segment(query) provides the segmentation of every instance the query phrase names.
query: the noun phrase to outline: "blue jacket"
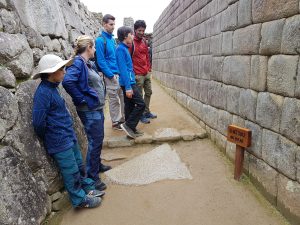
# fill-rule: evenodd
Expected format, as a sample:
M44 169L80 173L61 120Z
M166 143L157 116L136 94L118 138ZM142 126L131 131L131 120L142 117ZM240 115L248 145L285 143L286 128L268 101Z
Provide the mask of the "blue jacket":
M73 121L71 116L67 108L64 100L59 93L58 88L59 83L53 83L46 80L42 80L35 93L33 102L33 106L32 123L35 131L40 138L43 139L45 147L48 153L52 154L64 151L70 149L77 141L75 133L73 127Z
M69 95L71 96L75 106L77 106L81 104L86 103L89 109L94 109L99 105L99 101L98 97L97 92L88 85L88 69L86 64L84 61L80 56L76 56L74 60L73 64L66 69L66 73L63 82L62 81L63 86Z
M112 34L110 34L104 31L102 31L101 36L97 37L95 42L96 52L98 65L103 73L106 77L111 78L116 74L119 74L119 71L116 60L116 56L115 52L116 50L115 41ZM104 42L103 38L105 38L106 42L106 53L105 55Z
M135 84L136 83L135 78L135 73L134 75L132 60L128 50L129 47L123 43L119 43L121 44L118 46L116 51L117 61L120 73L119 76L120 74L119 80L120 86L125 86L125 89L128 90L132 90L131 85Z

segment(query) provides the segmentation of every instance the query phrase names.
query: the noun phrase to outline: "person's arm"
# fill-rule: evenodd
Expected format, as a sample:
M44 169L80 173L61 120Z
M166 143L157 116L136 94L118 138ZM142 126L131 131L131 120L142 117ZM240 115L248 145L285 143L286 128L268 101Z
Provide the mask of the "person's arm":
M101 69L104 75L111 79L112 78L115 76L108 66L105 58L104 51L104 45L103 38L98 37L95 42L95 44L97 55L97 59L98 65ZM106 42L106 52L108 49L108 47Z
M132 89L130 81L130 77L127 70L126 61L126 52L122 50L120 50L115 53L117 53L116 55L118 67L119 67L120 77L124 83L125 88L126 92L132 92Z
M43 139L45 134L47 122L46 124L46 120L48 111L50 108L51 96L44 93L39 93L39 95L37 96L35 96L33 103L32 122L34 129L37 135L42 139Z
M81 68L78 67L81 65L75 65L75 63L74 63L69 67L67 68L65 76L63 81L62 84L64 88L71 97L75 105L77 105L81 104L85 102L85 97L83 93L78 89L78 86L79 78L81 74Z

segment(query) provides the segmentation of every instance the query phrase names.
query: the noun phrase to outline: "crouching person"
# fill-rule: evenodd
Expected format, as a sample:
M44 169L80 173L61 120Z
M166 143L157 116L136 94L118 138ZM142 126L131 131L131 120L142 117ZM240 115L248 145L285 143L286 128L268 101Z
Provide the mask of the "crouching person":
M119 68L120 76L120 85L122 89L124 94L125 112L125 117L126 123L121 124L121 128L126 132L127 136L134 138L143 135L143 132L137 130L136 128L142 116L145 109L145 104L143 99L137 86L136 87L135 75L133 70L133 66L130 54L128 48L132 45L133 37L133 32L129 27L123 26L118 29L117 33L120 44L116 51L117 63Z
M73 121L63 98L60 93L58 86L63 79L65 72L64 67L71 64L71 60L67 60L63 61L60 57L48 54L42 57L38 66L38 73L33 76L33 79L41 78L41 82L38 87L35 93L33 103L33 126L36 133L43 141L47 152L53 157L57 164L62 175L65 187L71 200L73 207L85 208L93 208L99 206L101 202L101 197L105 193L101 191L95 190L93 179L86 178L85 167L83 162L81 153L73 127Z

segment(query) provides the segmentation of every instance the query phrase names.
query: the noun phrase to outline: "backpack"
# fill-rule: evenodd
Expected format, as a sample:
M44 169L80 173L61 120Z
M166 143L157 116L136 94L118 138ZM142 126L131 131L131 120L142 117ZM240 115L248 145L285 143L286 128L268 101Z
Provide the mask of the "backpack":
M104 56L106 56L107 48L107 42L105 36L104 38L101 34L97 37L99 37L103 39L104 47ZM102 72L101 69L98 64L97 57L97 53L95 50L94 56L94 60L93 60L95 64L98 71L101 72Z

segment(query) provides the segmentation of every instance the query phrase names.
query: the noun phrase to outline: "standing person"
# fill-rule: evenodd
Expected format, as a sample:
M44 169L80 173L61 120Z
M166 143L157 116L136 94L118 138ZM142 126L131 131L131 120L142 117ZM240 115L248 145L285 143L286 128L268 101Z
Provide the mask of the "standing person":
M101 71L104 75L107 91L109 99L109 109L110 115L112 122L112 128L117 130L121 130L120 124L124 122L124 100L123 93L120 87L119 82L119 70L117 65L115 52L116 50L116 44L113 35L115 24L115 17L108 14L103 17L103 26L104 30L100 32L100 36L96 40L96 61Z
M96 182L95 185L97 190L104 190L106 186L99 177L99 173L111 169L111 167L101 164L101 153L104 136L104 116L103 109L105 101L105 88L103 79L97 71L94 64L89 60L94 57L95 48L93 39L85 34L77 38L75 42L75 56L73 64L68 68L62 85L72 98L76 107L77 113L83 123L88 142L88 149L86 157L87 176Z
M134 30L135 34L134 38L133 43L130 47L130 50L132 58L137 86L142 96L144 91L144 99L146 106L145 110L141 119L141 123L150 123L150 119L158 118L156 115L150 111L150 101L152 93L151 80L151 67L148 50L148 45L144 37L146 26L145 20L137 20L134 24Z
M73 121L59 90L58 86L64 77L65 72L64 67L71 63L69 59L64 61L59 57L54 55L45 55L40 59L38 66L38 73L33 76L33 79L41 78L41 82L38 87L35 93L33 103L33 119L32 123L35 131L37 134L43 141L48 154L52 156L56 162L62 175L65 187L70 197L73 207L86 207L91 208L99 206L101 201L100 196L104 195L104 192L93 190L95 189L93 180L86 177L85 168L82 159L81 153L73 127Z
M117 33L120 43L116 51L117 61L119 67L120 73L120 84L123 91L124 96L125 108L125 119L126 119L125 123L121 124L121 128L125 131L128 136L132 138L143 135L144 134L136 129L136 128L140 119L141 119L143 113L145 109L145 104L139 90L137 89L133 67L131 57L128 50L129 46L132 44L133 38L132 30L128 27L124 26L118 29Z

